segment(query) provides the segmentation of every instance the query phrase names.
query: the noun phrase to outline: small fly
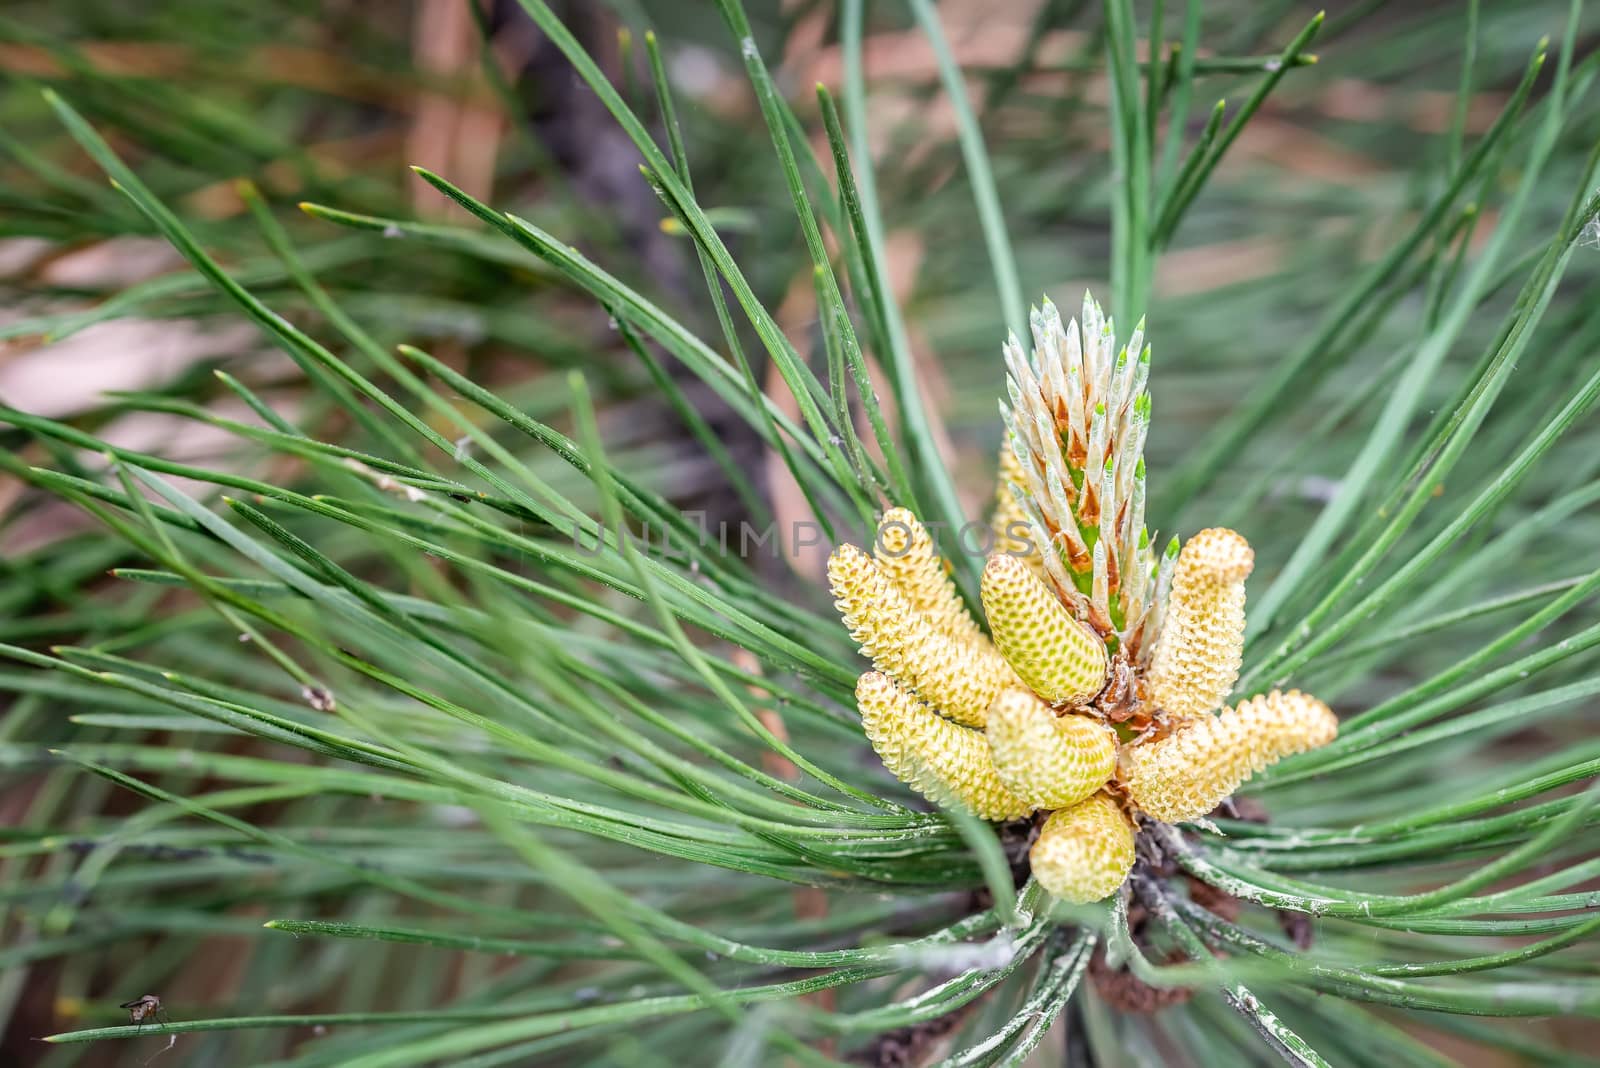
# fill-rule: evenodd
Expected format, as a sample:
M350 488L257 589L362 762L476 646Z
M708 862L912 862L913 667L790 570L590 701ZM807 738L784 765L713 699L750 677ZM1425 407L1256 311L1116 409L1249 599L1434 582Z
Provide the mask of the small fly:
M130 1023L135 1023L140 1031L147 1020L153 1021L164 1028L167 1021L159 995L147 994L128 1002L122 1003L119 1007L128 1011ZM169 1033L168 1044L145 1061L146 1065L156 1056L173 1048L177 1037L175 1033Z
M166 1022L161 999L153 994L147 994L128 1002L122 1003L119 1007L129 1011L130 1023L134 1023L142 1027L147 1018L163 1024Z

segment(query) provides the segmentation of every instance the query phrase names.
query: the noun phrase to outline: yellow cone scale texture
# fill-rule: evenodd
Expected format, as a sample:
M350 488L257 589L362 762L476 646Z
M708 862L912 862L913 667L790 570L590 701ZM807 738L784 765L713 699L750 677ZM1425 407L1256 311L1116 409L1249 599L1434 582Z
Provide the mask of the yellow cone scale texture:
M1149 816L1167 822L1204 817L1251 776L1285 756L1324 745L1337 735L1337 719L1325 703L1299 691L1273 692L1246 701L1215 716L1201 716L1159 741L1130 748L1125 756L1123 780L1131 799Z
M994 765L984 733L946 720L902 690L887 675L869 671L858 680L856 695L864 731L889 772L938 804L961 804L981 819L1000 821L1018 819L1031 813L1034 807L1005 788Z
M991 705L986 730L993 760L1003 784L1016 795L1038 808L1057 809L1075 804L1104 786L1115 770L1117 743L1114 731L1098 720L1070 713L1060 716L1029 691L1014 689L1003 692Z
M956 722L981 728L994 697L1014 679L1011 670L990 646L953 640L930 625L871 557L854 545L840 545L829 560L828 571L836 606L853 638L878 669L914 691L916 695Z
M996 555L989 559L980 585L983 606L996 646L1023 682L1048 703L1061 706L1080 704L1097 694L1104 685L1108 661L1104 641L1091 630L1078 622L1040 580L1018 558Z
M941 558L937 554L930 534L907 508L894 508L885 513L879 525L873 555L879 566L927 623L946 637L959 642L986 641L958 595Z
M1100 900L1115 892L1125 880L1134 862L1134 830L1128 818L1110 797L1100 792L1073 806L1056 811L1047 820L1030 852L1031 870L1041 885L1054 896L1069 903L1086 903Z
M1254 774L1286 756L1333 740L1338 722L1324 703L1295 690L1224 705L1239 676L1253 551L1241 534L1217 526L1157 552L1145 521L1146 473L1143 452L1151 417L1150 354L1141 321L1122 345L1099 304L1086 294L1080 318L1067 322L1049 300L1029 315L1030 347L1014 335L1003 344L1005 397L1000 406L1005 429L990 525L995 540L981 580L982 619L967 608L929 530L905 507L888 507L869 547L839 546L827 565L836 608L874 669L859 677L856 695L865 733L887 769L922 795L994 822L1040 814L1039 834L1030 852L1032 873L1053 897L1080 904L1115 894L1131 872L1139 826L1202 818Z
M995 506L990 522L993 533L995 553L1019 558L1035 576L1045 582L1046 578L1040 549L1034 545L1028 516L1012 489L1013 485L1025 488L1023 471L1008 441L1002 444L999 458Z
M1156 706L1178 716L1199 716L1219 708L1237 679L1242 653L1245 622L1245 581L1253 567L1253 551L1242 536L1226 528L1208 528L1192 536L1179 552L1162 629L1148 676L1150 698Z

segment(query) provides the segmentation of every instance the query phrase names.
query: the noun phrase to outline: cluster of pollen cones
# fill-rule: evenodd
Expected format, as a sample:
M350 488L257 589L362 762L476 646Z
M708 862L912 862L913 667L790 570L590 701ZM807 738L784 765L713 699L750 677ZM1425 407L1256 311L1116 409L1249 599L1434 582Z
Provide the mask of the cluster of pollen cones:
M926 528L904 507L884 513L871 550L841 544L829 560L830 583L840 615L875 670L862 674L855 691L865 733L889 771L936 803L961 806L987 821L1010 821L1048 811L1029 856L1034 877L1054 896L1073 903L1100 900L1119 889L1133 865L1137 820L1180 821L1205 816L1253 774L1284 756L1330 742L1338 726L1326 704L1297 691L1273 692L1222 708L1239 671L1245 620L1245 585L1254 557L1244 537L1223 528L1204 529L1157 560L1143 525L1143 439L1150 409L1143 387L1149 351L1110 355L1112 327L1086 299L1084 328L1064 326L1052 306L1034 314L1034 359L1024 358L1014 337L1007 347L1011 408L1004 408L1010 446L1002 453L995 550L986 563L980 590L987 634L967 611Z

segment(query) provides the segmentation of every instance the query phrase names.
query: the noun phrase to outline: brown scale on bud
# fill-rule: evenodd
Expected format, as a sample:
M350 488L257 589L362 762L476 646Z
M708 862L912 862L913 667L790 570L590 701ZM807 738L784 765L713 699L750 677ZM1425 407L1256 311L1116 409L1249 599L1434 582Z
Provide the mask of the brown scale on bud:
M1130 1014L1148 1015L1170 1006L1187 1002L1194 995L1191 987L1156 987L1139 978L1125 967L1112 968L1107 962L1104 944L1097 946L1088 966L1088 975L1100 997L1119 1012ZM1170 951L1162 963L1172 965L1187 963L1187 959L1180 951Z

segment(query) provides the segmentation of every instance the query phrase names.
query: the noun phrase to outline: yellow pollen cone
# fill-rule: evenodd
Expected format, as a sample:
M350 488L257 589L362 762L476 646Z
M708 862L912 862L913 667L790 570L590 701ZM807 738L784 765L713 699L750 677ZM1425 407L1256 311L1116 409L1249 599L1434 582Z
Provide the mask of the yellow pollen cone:
M1099 692L1106 678L1107 656L1104 641L1072 616L1047 586L1034 576L1018 558L995 554L987 563L981 583L982 602L995 644L1022 681L1047 702L1057 706L1081 704Z
M1185 542L1177 560L1164 621L1149 673L1149 695L1155 706L1180 717L1208 714L1221 706L1237 678L1241 661L1245 623L1245 581L1254 566L1253 552L1243 536L1224 528L1207 528Z
M1115 892L1126 879L1135 858L1133 826L1114 800L1100 792L1071 807L1056 811L1049 816L1029 854L1032 872L1041 885L1054 896L1069 903L1087 903L1100 900Z
M1283 757L1324 745L1337 735L1337 719L1324 702L1298 691L1271 691L1214 716L1202 716L1180 727L1176 732L1151 744L1134 746L1126 751L1123 781L1132 800L1151 817L1168 822L1204 817L1256 772L1261 771Z
M946 720L899 688L887 675L872 671L860 677L855 691L865 734L889 771L923 795L939 803L963 805L979 818L996 821L1014 820L1030 814L1034 807L1005 789L996 770L983 733Z
M934 629L955 641L987 641L961 601L927 530L907 508L894 508L885 513L878 528L873 555L879 566L912 605Z
M888 673L951 719L975 727L983 727L996 694L1016 682L1016 675L990 644L951 640L927 623L870 557L853 545L840 545L827 562L827 576L834 590L834 603L854 639L879 670Z
M873 559L856 546L839 545L829 560L828 573L836 605L853 637L877 668L912 690L941 713L962 724L980 727L985 723L989 705L1002 688L1013 683L1014 676L1004 660L988 645L955 641L933 628L893 583Z
M1007 789L1038 808L1057 809L1076 804L1105 785L1115 771L1117 740L1114 731L1096 719L1071 713L1060 716L1029 691L1016 689L1004 691L992 704L985 729L995 765Z
M994 553L1020 558L1031 572L1041 579L1046 579L1040 547L1034 546L1030 520L1011 488L1014 484L1026 488L1022 468L1009 442L1003 442L1000 449L995 506L990 522L994 540Z

